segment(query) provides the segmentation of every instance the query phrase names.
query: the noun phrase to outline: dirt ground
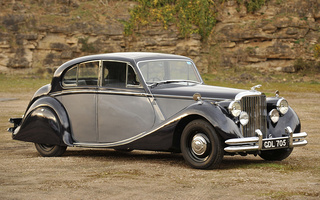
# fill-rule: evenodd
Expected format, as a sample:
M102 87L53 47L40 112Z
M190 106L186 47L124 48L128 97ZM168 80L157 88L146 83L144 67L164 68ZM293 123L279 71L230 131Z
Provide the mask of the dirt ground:
M319 130L320 108L319 100L320 94L310 93L299 94L295 93L282 94L289 102L301 118L302 124L302 130L308 133L308 146L295 148L290 157L280 162L267 162L258 157L250 156L245 157L237 156L224 158L220 169L214 170L199 170L193 169L186 165L181 155L158 152L135 151L128 153L117 152L113 150L95 149L69 148L62 157L50 158L40 157L36 151L33 144L19 141L12 141L10 133L5 130L11 125L7 121L9 117L18 117L22 115L32 94L28 93L10 94L0 92L0 199L120 199L266 199L320 199L320 134Z

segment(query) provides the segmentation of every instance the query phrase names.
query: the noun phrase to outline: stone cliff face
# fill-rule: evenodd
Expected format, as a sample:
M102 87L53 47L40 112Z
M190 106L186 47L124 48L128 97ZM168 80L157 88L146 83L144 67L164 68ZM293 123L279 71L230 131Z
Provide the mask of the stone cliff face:
M266 5L254 13L248 13L245 6L239 5L236 0L229 0L219 7L218 22L209 38L203 41L199 35L193 35L189 38L183 38L179 35L177 27L172 23L165 31L161 24L154 23L136 31L130 36L123 35L124 27L120 21L129 19L128 9L133 8L135 1L81 1L71 0L67 1L57 0L33 0L27 1L5 0L0 3L0 72L6 72L24 69L30 70L39 69L46 69L50 72L67 60L84 55L100 53L131 51L142 51L163 52L184 55L193 58L202 73L209 73L217 66L230 67L234 66L245 67L252 67L264 71L277 71L294 72L293 64L296 59L315 60L314 51L315 45L320 43L320 0L269 0Z

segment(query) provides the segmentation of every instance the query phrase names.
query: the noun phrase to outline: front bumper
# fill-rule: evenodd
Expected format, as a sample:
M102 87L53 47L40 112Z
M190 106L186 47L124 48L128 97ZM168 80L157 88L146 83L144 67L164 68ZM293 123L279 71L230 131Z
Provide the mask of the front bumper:
M265 141L269 141L270 138L263 139L263 135L261 131L258 128L255 132L257 136L257 137L238 138L230 139L226 140L225 142L228 146L224 148L225 151L231 153L246 152L259 151L264 150L263 147L263 142ZM285 148L290 148L307 145L308 141L304 139L308 136L306 132L298 133L293 133L292 129L289 127L285 128L286 133L290 136L286 137L278 138L271 138L274 139L288 139L289 143L287 147Z

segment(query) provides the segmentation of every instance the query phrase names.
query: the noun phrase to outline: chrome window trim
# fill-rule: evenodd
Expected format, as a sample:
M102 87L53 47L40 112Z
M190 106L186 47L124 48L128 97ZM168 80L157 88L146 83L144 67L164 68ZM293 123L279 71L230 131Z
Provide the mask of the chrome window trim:
M90 89L88 90L77 90L69 91L71 90L66 90L59 92L51 93L51 96L55 97L56 96L66 95L71 94L81 94L85 93L90 94L102 94L119 95L136 96L140 96L151 97L151 95L146 93L136 92L130 92L120 91L108 90L104 90Z
M81 86L76 85L78 84L72 85L65 85L63 81L63 79L67 72L72 69L76 67L77 67L77 70L76 79L78 83L79 66L79 64L84 64L92 62L99 62L98 71L98 75L97 79L98 81L97 85L86 85L86 87L91 87L89 88L98 87L100 85L101 79L100 80L101 73L100 67L101 69L101 60L90 60L92 61L81 62L71 66L65 69L60 80L61 84L61 86L63 89L76 88L81 88ZM84 87L83 85L82 87Z
M63 73L61 80L61 85L63 89L80 88L86 87L87 88L99 87L108 88L115 88L113 87L102 86L103 70L103 62L115 62L122 63L126 64L126 78L125 87L122 89L129 88L144 88L141 81L139 76L137 72L130 62L125 61L113 60L90 60L92 61L81 62L71 66L71 67L66 69ZM76 78L78 81L79 68L79 64L83 64L90 63L92 62L99 62L98 71L98 75L97 80L98 78L98 84L96 85L79 86L76 84L68 85L64 84L63 79L66 73L70 70L76 67L77 67L77 71ZM132 85L128 84L128 67L131 67L134 72L139 80L139 85Z
M135 69L131 64L131 63L126 61L112 60L101 60L101 66L100 64L101 72L101 85L100 83L99 87L104 88L115 88L115 87L102 86L102 79L104 74L103 73L103 62L115 62L122 63L126 64L126 77L125 88L142 88L140 89L144 88L142 84L139 76L138 75L138 74ZM129 84L128 83L128 67L131 67L138 78L139 80L139 85L136 86L135 84L134 86ZM120 88L121 90L121 87L116 87L116 88Z
M139 77L138 74L135 69L130 63L126 62L127 66L126 67L126 88L143 88L143 86ZM131 67L136 76L136 79L137 77L139 81L139 85L134 85L128 84L128 75L129 67Z

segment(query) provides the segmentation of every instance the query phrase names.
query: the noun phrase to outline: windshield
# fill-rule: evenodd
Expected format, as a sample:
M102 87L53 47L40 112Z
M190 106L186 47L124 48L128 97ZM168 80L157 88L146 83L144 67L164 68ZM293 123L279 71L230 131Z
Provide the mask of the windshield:
M156 60L154 61L148 61L140 62L139 61L138 66L147 84L150 85L157 83L164 82L194 82L201 83L201 79L198 73L196 68L192 62L187 60Z

